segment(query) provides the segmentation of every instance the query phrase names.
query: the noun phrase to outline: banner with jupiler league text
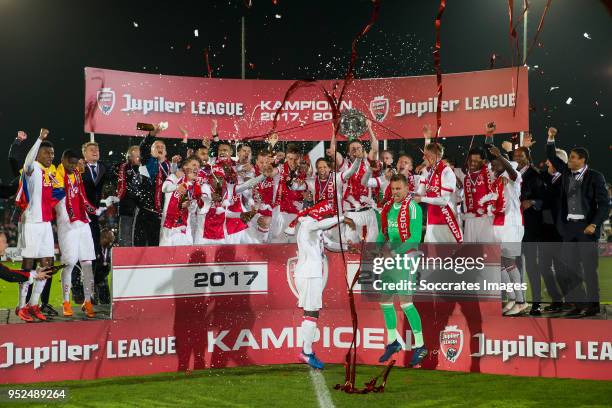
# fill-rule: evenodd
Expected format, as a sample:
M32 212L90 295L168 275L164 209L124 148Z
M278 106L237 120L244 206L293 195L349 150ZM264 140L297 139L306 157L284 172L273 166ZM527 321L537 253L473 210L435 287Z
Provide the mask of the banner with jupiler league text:
M168 122L168 127L159 136L174 138L182 136L179 128L185 128L192 139L210 135L212 120L217 119L219 136L226 139L241 139L262 137L271 131L276 113L280 140L298 140L309 141L330 139L332 129L332 109L322 90L341 89L343 81L326 80L298 90L285 100L285 93L295 81L188 77L118 71L99 68L87 67L85 71L85 132L139 137L145 133L136 130L136 122L154 123ZM527 68L505 68L443 75L442 124L440 136L445 137L483 134L486 122L496 122L498 132L505 133L529 130L529 108ZM408 77L357 79L347 86L340 109L356 109L375 122L374 129L378 139L421 138L423 125L436 126L437 85L435 75Z

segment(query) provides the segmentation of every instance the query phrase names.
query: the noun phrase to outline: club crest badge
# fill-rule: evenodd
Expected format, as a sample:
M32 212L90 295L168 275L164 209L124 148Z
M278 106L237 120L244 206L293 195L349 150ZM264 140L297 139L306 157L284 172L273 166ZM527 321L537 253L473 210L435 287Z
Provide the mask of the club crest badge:
M463 331L456 326L446 326L444 330L440 332L439 340L441 352L450 363L455 363L459 357L461 353L463 345Z
M378 122L382 122L386 117L388 113L389 109L389 100L383 96L378 96L371 100L369 107L371 113Z
M115 103L115 92L110 88L102 88L97 91L97 105L100 110L103 114L108 116L112 111L114 107Z

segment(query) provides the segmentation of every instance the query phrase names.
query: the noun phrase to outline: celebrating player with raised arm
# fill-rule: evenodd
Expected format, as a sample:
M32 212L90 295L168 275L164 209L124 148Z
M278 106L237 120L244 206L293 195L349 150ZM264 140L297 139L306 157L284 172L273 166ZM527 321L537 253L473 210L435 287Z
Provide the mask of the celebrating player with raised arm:
M493 232L496 239L501 245L502 280L507 283L511 282L515 285L522 283L523 278L515 260L521 256L522 245L521 244L524 233L523 221L520 198L522 178L520 172L516 171L517 163L509 161L496 146L490 146L489 151L495 158L492 162L492 167L496 178L493 184L494 193L492 202L493 208ZM514 316L524 313L528 306L525 302L525 295L523 290L516 290L508 293L510 300L503 308L504 315Z
M455 206L451 201L452 195L456 187L456 176L450 167L442 160L444 153L444 147L435 141L425 146L423 159L426 167L423 171L417 191L417 195L413 199L418 203L423 202L428 204L426 232L424 242L462 242L463 238L460 226L456 216ZM426 139L431 137L431 130L427 125L424 129L424 135Z
M17 198L18 203L24 210L21 216L21 222L23 227L20 239L23 259L22 270L33 271L37 260L41 266L52 266L54 254L54 241L51 223L53 216L52 208L56 201L53 197L53 176L51 168L54 157L54 149L52 144L46 140L50 130L41 129L39 137L35 142L26 157L23 169L21 186ZM44 288L46 280L38 280L33 285L32 294L28 305L26 305L26 299L29 283L20 284L19 305L18 316L23 320L29 322L33 321L33 315L40 320L47 320L41 312L38 304L40 296Z

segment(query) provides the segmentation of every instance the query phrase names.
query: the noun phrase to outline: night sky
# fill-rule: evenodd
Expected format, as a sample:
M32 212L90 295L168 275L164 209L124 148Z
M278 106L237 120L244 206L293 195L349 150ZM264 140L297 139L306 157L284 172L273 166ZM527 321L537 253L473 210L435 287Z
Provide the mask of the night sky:
M25 130L32 142L41 127L48 127L58 155L67 147L78 147L90 137L83 133L84 66L140 72L195 76L205 76L204 49L209 48L214 77L240 78L240 17L246 15L247 78L265 79L344 78L349 57L351 40L370 17L371 3L365 0L343 1L291 1L253 0L249 10L242 1L192 1L154 2L148 1L0 0L0 79L0 130L3 158L18 130ZM546 128L552 125L559 129L558 146L566 148L581 144L590 149L593 166L612 180L610 130L612 78L612 17L602 0L554 0L545 21L539 41L528 60L531 111L529 124L538 141L533 150L537 160L543 159ZM356 71L357 78L434 74L432 52L435 39L434 21L439 2L435 0L383 0L379 20L358 46L359 58ZM446 73L489 69L491 54L497 54L496 67L509 67L514 50L510 47L507 0L449 0L442 22L442 70ZM128 137L97 135L96 140L101 143L103 160L115 161L130 142ZM536 31L546 0L532 0L528 21L530 43ZM448 152L456 157L467 148L470 138L454 138L446 141ZM0 171L3 181L10 180L8 167L3 160ZM520 13L521 0L516 0L515 19Z

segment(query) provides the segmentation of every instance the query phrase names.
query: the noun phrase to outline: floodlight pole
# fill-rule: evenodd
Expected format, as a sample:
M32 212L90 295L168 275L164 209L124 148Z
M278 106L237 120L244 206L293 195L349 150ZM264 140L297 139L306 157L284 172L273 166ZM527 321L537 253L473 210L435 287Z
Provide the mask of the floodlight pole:
M523 0L523 8L526 9L525 14L523 20L523 57L522 64L524 65L526 64L527 52L528 26L528 17L529 11L527 7L527 0ZM522 131L520 133L519 145L522 146L525 133L526 132Z
M245 79L245 18L243 15L241 18L241 79Z

